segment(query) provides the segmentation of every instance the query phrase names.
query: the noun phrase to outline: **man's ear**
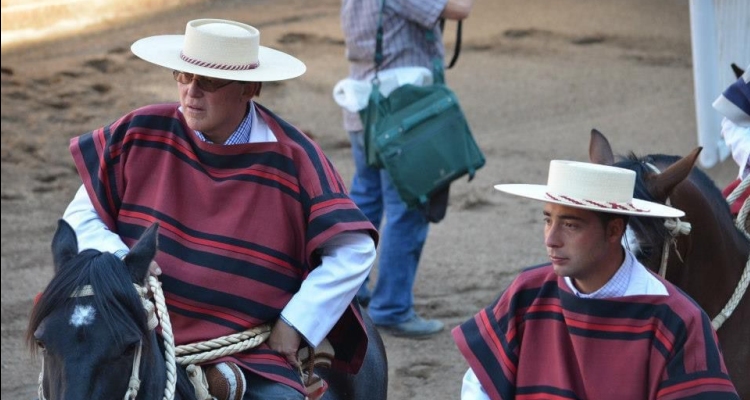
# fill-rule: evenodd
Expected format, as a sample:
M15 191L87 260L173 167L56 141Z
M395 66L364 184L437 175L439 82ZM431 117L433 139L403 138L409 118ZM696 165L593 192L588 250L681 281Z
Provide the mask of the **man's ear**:
M607 226L606 233L608 240L619 243L625 233L627 227L624 219L620 218L614 218L609 221Z
M262 86L262 82L242 82L243 91L242 95L251 99L260 95L261 90Z

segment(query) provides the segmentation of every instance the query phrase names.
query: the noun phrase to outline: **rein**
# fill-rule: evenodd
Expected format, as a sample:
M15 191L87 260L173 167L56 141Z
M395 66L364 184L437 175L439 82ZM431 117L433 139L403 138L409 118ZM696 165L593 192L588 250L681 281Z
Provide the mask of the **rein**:
M732 295L724 307L717 316L712 319L712 327L717 331L732 314L747 290L750 283L750 257L749 257L739 281ZM672 236L672 240L666 240L663 247L662 260L659 272L659 276L666 279L666 273L669 250L669 243L674 243L675 251L682 261L682 258L677 251L676 242L676 238L678 234L689 235L691 227L689 223L681 221L677 218L665 220L665 225ZM736 226L745 236L750 241L750 234L745 229L745 222L750 211L750 197L743 204L736 220ZM742 192L750 185L750 177L745 177L735 190L728 196L727 200L730 204L739 197ZM647 166L654 172L658 174L662 172L657 167L650 163L643 163ZM667 198L666 204L670 205L669 198Z

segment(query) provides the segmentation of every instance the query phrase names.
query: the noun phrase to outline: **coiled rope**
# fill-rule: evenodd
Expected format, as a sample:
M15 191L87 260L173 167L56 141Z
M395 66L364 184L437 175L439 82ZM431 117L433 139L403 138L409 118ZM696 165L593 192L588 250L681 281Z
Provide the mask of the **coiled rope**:
M165 346L165 360L167 372L167 380L165 389L164 400L173 400L176 383L176 363L189 367L197 363L208 361L254 348L264 342L270 334L271 328L270 324L266 324L241 332L206 341L183 345L175 346L173 332L160 282L155 276L149 276L148 283L152 294L162 331L162 335ZM151 304L150 300L143 303ZM147 312L151 312L147 306Z
M712 325L717 331L732 314L747 290L750 279L750 256L745 265L745 267L735 290L726 305L712 321ZM745 236L750 241L750 234L747 230L745 224L750 207L750 198L747 198L743 204L737 217L735 222L737 227ZM727 198L727 202L731 205L750 185L750 177L746 176Z

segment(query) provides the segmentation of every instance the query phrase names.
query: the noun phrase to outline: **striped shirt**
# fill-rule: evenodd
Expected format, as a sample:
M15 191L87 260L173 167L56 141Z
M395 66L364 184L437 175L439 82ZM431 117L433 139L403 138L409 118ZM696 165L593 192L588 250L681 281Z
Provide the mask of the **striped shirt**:
M383 12L383 59L380 69L420 66L432 70L432 62L436 57L441 59L445 56L438 20L448 0L386 0ZM374 61L377 26L382 0L343 0L340 17L346 45L346 57L350 64L349 78L358 80L369 79L374 75L375 67ZM344 128L348 131L362 130L362 126L358 114L344 110ZM426 29L434 31L435 41L429 41L426 36Z

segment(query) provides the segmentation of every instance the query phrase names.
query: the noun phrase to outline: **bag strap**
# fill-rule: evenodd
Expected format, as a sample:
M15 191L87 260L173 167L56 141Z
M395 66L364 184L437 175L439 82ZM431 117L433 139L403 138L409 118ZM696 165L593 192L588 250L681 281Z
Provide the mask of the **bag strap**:
M445 82L444 76L443 61L442 57L434 57L433 60L433 83L438 84L444 84ZM425 32L425 36L428 42L436 42L437 39L433 30L427 29Z
M385 5L385 0L381 0L381 5L378 19L376 35L376 43L374 59L375 69L375 74L373 80L377 80L377 75L381 65L384 57L382 48L383 42L383 22L382 24L383 16L383 12Z
M456 38L453 55L446 69L450 69L455 66L459 56L461 48L462 36L462 26L463 20L458 20L457 24L456 33ZM442 33L445 25L445 19L440 19L440 27Z

